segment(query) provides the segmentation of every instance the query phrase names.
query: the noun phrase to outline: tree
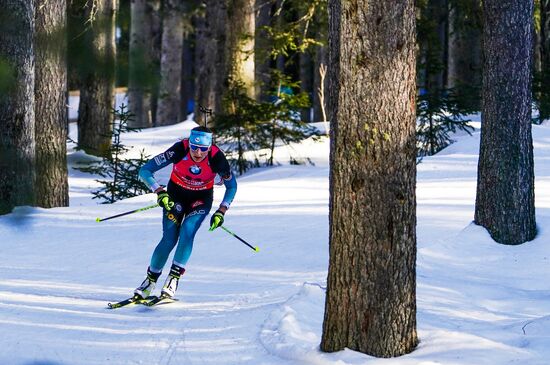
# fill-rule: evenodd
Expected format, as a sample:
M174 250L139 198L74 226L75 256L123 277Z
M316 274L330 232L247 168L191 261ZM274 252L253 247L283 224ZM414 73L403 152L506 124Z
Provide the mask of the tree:
M93 162L84 167L76 167L77 170L100 176L109 180L95 180L103 186L92 193L94 195L93 199L103 199L102 203L113 203L116 201L148 193L149 189L139 178L139 170L148 160L149 158L142 149L139 159L129 158L123 156L131 149L121 143L121 134L129 132L139 132L139 129L128 127L128 123L133 117L124 104L117 110L113 110L114 121L112 126L113 130L113 139L110 147L108 156Z
M314 26L317 37L321 45L315 48L314 65L313 98L312 102L313 106L313 121L317 122L321 121L326 122L327 116L325 95L324 95L327 89L328 80L326 79L327 51L327 47L328 39L327 35L328 31L328 25L327 0L320 3L321 7L316 12L314 19Z
M222 111L222 102L224 86L227 63L226 54L226 48L227 36L226 31L228 0L205 0L204 16L197 18L197 31L196 54L195 52L196 78L195 115L199 116L199 105L207 106L217 113Z
M254 78L254 51L255 27L254 0L228 0L220 1L206 0L205 16L199 22L199 30L197 38L196 67L197 65L196 99L198 103L195 107L195 115L199 115L198 109L199 105L209 106L216 113L223 112L223 99L225 94L231 87L232 83L244 83L249 96L253 97L255 93Z
M518 244L534 239L536 232L534 197L534 173L533 148L531 130L531 86L533 3L529 1L515 0L483 0L484 31L483 94L482 123L475 212L475 223L486 228L496 242L507 244Z
M380 357L398 356L412 351L418 343L416 328L415 268L416 254L415 180L416 176L415 145L415 12L412 0L344 1L329 1L329 83L331 111L330 198L330 254L325 313L321 349L328 352L337 351L347 348Z
M541 25L540 30L541 35L542 55L541 55L543 67L550 73L550 0L540 0Z
M243 83L249 97L255 97L255 59L254 55L255 35L255 27L254 0L231 0L228 9L227 19L228 19L226 31L228 35L227 52L227 57L228 67L227 74L223 76L230 82L238 81Z
M35 10L33 1L21 0L0 0L0 67L0 84L2 88L0 95L0 214L9 213L13 207L20 205L34 205L35 159L34 79L34 51L33 40L35 20Z
M254 52L255 60L255 73L256 95L256 100L264 100L269 82L270 66L269 41L267 37L267 32L265 28L269 26L271 21L271 11L274 1L275 0L256 0L255 8L257 15L255 21L255 48Z
M537 55L534 68L535 72L533 87L533 91L534 101L539 112L539 116L536 122L541 123L546 119L550 119L550 0L541 0L534 3L538 6L538 10L540 22L536 23L537 33L537 45L535 50Z
M481 83L481 4L480 0L452 0L450 3L449 15L448 54L448 73L447 88L454 88L462 86L479 87Z
M417 97L417 145L419 158L435 154L453 142L452 135L460 130L470 134L475 129L469 125L470 120L464 117L468 110L464 108L459 107L459 102L455 90L451 89L446 93L436 95L429 93L425 93Z
M274 150L277 145L295 143L318 134L316 128L298 119L295 111L309 104L309 99L306 93L292 94L280 93L281 85L297 88L297 83L291 82L289 78L276 71L273 77L273 83L280 87L272 87L271 98L278 100L274 103L269 101L257 101L249 96L247 86L242 82L232 84L224 98L224 113L218 113L215 117L216 134L223 143L225 152L231 165L241 174L250 168L260 166L260 158L264 157L266 166L272 166L274 162ZM254 155L254 161L249 161L246 155ZM290 156L291 163L299 163L294 157Z
M131 122L131 127L140 128L152 127L155 114L154 106L156 105L156 101L152 102L156 95L157 75L155 55L156 51L155 46L155 31L160 4L160 0L132 0L131 5L131 15L129 57L128 100L130 111L136 116Z
M35 74L35 112L36 160L36 173L40 178L36 180L36 205L48 208L69 205L67 162L66 154L67 122L66 95L67 89L66 26L66 4L65 0L53 1L36 0L36 25L35 48L36 57Z
M157 115L157 125L169 125L179 122L181 95L182 58L183 42L183 6L179 0L165 0L163 4L162 19L162 52L160 70L161 75L160 80Z
M82 12L84 29L80 34L82 45L85 67L81 68L80 100L78 115L78 146L88 153L99 156L107 156L109 148L111 132L110 128L112 121L111 111L114 105L115 42L114 38L115 0L73 0Z

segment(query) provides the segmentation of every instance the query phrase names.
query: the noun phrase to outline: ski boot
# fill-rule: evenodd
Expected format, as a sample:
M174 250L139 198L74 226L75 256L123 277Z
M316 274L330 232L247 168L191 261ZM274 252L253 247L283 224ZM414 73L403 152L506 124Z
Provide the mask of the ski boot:
M160 272L158 273L152 272L149 267L147 271L147 276L146 278L139 287L135 289L134 294L139 296L142 298L146 298L151 295L155 287L156 282L161 274Z
M181 276L185 271L185 269L174 264L172 264L170 272L166 280L161 292L161 297L170 298L174 296L178 286L178 282Z

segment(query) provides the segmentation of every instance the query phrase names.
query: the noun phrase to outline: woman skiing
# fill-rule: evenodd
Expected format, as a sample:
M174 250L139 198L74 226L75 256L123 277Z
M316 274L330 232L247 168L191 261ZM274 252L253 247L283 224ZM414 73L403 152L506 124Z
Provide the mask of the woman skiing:
M177 246L170 271L161 292L161 297L173 297L176 291L179 279L185 271L185 266L191 254L195 235L212 206L214 180L217 174L222 178L226 189L222 202L210 219L210 231L223 224L225 214L234 198L237 188L236 180L231 172L229 164L224 154L217 146L212 144L212 133L208 128L200 126L191 130L189 139L184 139L150 160L140 169L139 177L158 197L157 202L163 209L163 235L152 255L146 278L134 292L135 295L145 298L151 294L172 250ZM174 164L166 190L155 180L154 173L170 164Z

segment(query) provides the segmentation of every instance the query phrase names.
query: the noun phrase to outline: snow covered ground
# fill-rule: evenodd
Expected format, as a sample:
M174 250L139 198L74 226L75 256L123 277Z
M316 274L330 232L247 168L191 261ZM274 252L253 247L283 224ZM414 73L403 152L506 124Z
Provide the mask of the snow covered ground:
M196 236L194 251L178 291L179 303L150 308L139 306L108 310L106 303L126 298L143 279L151 253L161 236L161 210L155 209L100 223L94 220L154 203L153 193L108 205L98 205L89 192L98 186L92 176L70 169L70 207L50 209L19 207L11 214L0 217L0 365L146 364L227 365L324 364L331 365L388 364L525 364L550 364L550 246L550 127L534 126L537 220L540 233L534 241L516 247L494 244L484 229L471 224L474 208L479 132L457 137L457 142L436 156L425 158L418 168L418 239L417 286L419 347L411 354L392 359L378 359L348 350L331 354L319 352L328 259L328 139L315 143L308 141L291 147L294 157L311 158L315 165L289 165L287 147L277 149L278 167L254 170L238 179L239 189L234 203L226 218L226 226L261 249L256 253L221 230L209 232L204 225ZM187 122L174 126L157 128L126 136L124 142L154 156L188 133L191 123ZM89 157L70 148L70 166ZM216 204L221 199L223 188L216 189ZM168 169L158 175L167 179Z

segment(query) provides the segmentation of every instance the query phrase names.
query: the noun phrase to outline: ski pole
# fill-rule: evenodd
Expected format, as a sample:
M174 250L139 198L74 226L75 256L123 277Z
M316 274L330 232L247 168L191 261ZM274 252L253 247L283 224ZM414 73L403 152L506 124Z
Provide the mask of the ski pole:
M246 241L222 225L221 228L228 233L252 249L257 252L259 251L259 247L255 247L246 242Z
M154 208L160 206L157 204L153 204L155 205L152 205L137 209L123 213L105 218L96 218L96 222L100 222L115 218L139 212Z

